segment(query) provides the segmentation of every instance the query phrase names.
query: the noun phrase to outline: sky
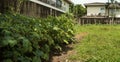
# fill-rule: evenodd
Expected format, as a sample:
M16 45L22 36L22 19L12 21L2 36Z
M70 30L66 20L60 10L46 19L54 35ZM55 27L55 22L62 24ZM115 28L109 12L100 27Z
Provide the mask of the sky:
M70 0L76 4L82 4L95 2L107 2L109 0ZM120 0L116 0L119 2L120 2Z

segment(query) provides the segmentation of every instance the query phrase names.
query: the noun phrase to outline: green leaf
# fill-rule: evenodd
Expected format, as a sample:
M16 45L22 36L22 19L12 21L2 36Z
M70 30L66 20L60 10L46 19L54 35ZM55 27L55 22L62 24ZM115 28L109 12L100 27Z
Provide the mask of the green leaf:
M21 62L31 62L32 59L26 56L21 56L17 59Z
M60 29L60 27L59 29L56 25L54 28L53 26L53 30L57 30L56 31Z
M32 44L31 43L27 38L23 37L19 37L19 41L22 42L22 52L31 52L32 50Z
M11 59L7 59L2 62L13 62Z
M25 52L33 50L32 49L30 41L28 39L24 38L23 41L23 51Z
M4 35L6 35L6 36L11 34L11 32L7 30L3 30Z
M49 53L44 53L43 58L43 59L48 60L49 60Z
M44 52L39 50L35 50L37 51L33 52L35 56L40 57L42 57L44 54Z
M15 40L8 40L10 46L13 47L17 44L17 41Z
M40 57L35 56L35 58L34 56L32 62L41 62L41 61Z
M10 45L10 47L14 47L17 43L16 39L15 41L13 37L7 36L6 36L4 40L2 42L2 46L5 46Z
M32 37L36 38L40 38L40 35L36 32L32 32L31 31Z
M74 34L73 30L69 29L68 28L68 32L72 33L73 34Z
M61 45L60 47L57 43L57 45L55 45L55 48L61 51L62 51Z
M70 43L66 40L62 40L67 44L68 44Z

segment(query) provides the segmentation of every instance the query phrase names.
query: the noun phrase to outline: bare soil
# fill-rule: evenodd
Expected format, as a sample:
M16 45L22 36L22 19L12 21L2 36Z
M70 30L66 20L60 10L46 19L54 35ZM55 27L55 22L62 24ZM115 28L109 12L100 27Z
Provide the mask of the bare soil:
M68 61L68 57L71 55L76 54L76 51L73 50L73 48L75 44L76 43L72 44L71 44L64 47L62 52L60 53L53 54L52 53L50 62L73 62L69 60ZM78 33L77 36L76 34L74 38L79 42L81 40L89 33L84 32L82 33Z

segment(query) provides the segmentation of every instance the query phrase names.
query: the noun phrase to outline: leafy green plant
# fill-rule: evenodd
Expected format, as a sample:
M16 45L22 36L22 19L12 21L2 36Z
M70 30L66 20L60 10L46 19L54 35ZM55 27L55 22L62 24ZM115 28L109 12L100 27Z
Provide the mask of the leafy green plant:
M0 15L0 56L0 62L2 61L3 62L39 62L48 61L49 59L49 54L52 49L57 49L62 50L61 45L64 44L68 44L73 41L72 36L73 38L73 27L74 25L71 18L70 19L68 15L63 15L59 17L49 17L45 19L41 19L31 18L18 14L4 14Z

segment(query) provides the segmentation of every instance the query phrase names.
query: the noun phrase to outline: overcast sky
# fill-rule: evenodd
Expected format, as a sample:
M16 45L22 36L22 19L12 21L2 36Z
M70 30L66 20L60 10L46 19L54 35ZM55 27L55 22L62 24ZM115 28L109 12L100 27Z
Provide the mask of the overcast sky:
M94 2L107 2L109 0L70 0L72 1L76 4L81 4ZM119 1L120 3L120 0L116 0Z

